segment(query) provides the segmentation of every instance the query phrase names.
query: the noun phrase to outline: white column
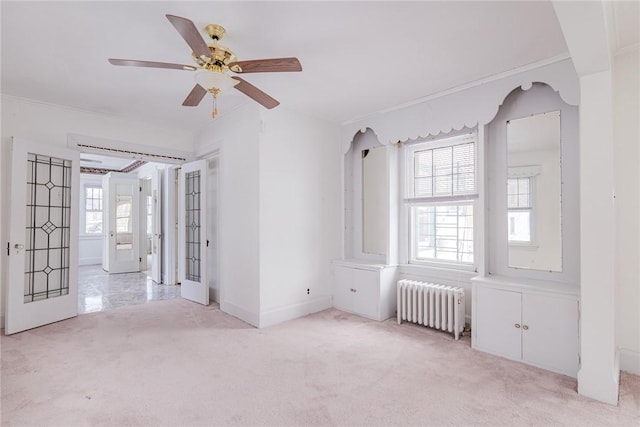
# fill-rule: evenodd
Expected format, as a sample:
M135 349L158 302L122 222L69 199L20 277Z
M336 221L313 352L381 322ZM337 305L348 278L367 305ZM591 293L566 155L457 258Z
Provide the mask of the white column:
M614 236L614 197L612 95L612 72L608 70L580 76L581 97L580 112L580 166L581 308L581 346L581 365L578 375L578 393L611 404L617 404L619 372L615 342Z

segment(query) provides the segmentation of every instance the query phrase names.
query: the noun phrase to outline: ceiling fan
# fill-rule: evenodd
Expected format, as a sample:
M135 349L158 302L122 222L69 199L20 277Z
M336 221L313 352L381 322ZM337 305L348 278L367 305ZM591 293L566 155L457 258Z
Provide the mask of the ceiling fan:
M233 87L268 109L274 108L279 105L278 101L242 78L228 75L228 70L239 74L269 72L292 72L303 71L298 59L294 57L238 61L234 53L226 47L219 44L226 31L222 26L215 24L209 24L204 29L212 40L210 44L205 43L194 24L190 19L167 14L167 18L187 43L192 50L192 57L197 65L188 65L159 62L110 58L109 62L114 65L174 69L190 71L195 71L195 78L196 84L181 105L186 106L197 106L208 91L213 97L213 107L212 118L217 116L217 97L220 93Z

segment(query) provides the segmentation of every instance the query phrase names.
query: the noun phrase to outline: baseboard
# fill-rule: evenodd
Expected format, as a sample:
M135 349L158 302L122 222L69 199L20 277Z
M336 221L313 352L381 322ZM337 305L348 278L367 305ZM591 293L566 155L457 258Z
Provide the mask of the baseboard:
M93 257L91 258L80 258L78 263L80 266L89 265L98 265L102 263L102 258L100 257Z
M619 349L620 365L620 370L633 374L640 375L640 353L632 350L626 349Z
M250 312L232 303L223 300L220 304L220 310L235 317L236 317L253 326L258 327L259 323L259 318L258 314Z
M261 313L260 316L259 328L266 327L321 311L332 307L331 296L322 296L311 300L279 308Z

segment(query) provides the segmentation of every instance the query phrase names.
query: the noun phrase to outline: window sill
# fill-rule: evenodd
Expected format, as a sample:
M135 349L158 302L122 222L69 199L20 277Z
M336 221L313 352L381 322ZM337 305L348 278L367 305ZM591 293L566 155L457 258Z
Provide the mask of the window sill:
M79 239L82 240L101 240L103 236L102 234L79 234Z
M525 249L536 250L540 247L539 246L536 242L527 243L529 242L517 242L513 241L515 242L509 242L507 246L516 248Z
M475 270L474 266L443 265L441 264L438 265L430 264L431 265L411 263L409 264L402 264L399 266L400 274L413 277L422 278L429 280L441 280L447 282L470 282L470 279L478 274Z

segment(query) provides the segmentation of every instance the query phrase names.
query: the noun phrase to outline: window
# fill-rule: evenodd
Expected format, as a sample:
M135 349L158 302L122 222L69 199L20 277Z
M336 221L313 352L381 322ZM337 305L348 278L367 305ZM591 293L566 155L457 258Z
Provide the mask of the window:
M474 201L477 197L476 182L476 134L466 134L458 136L417 143L407 148L407 196L405 200L409 211L409 262L415 263L428 262L439 262L461 264L472 264L474 260L473 253L473 215Z
M510 243L531 243L533 232L532 228L533 214L532 192L533 182L533 177L518 177L507 179L507 195L508 217L508 239Z
M150 194L147 197L146 211L147 209L147 234L149 235L153 234L153 198Z
M90 234L101 234L103 229L102 198L102 188L98 186L85 186L85 233Z

